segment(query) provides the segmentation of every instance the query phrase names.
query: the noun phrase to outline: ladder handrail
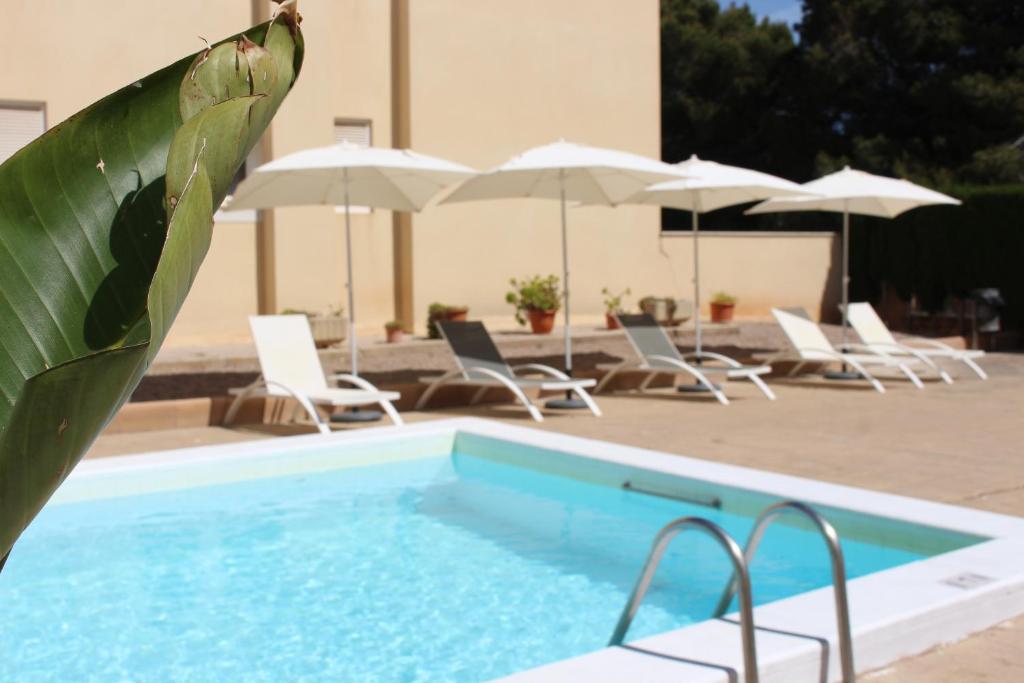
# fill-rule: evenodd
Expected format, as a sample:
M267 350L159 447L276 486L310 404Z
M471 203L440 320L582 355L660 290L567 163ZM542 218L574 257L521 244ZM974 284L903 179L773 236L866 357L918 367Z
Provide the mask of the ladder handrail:
M653 578L663 554L674 537L685 531L692 529L702 531L717 541L726 551L733 566L733 577L730 582L730 588L738 581L740 598L740 621L744 666L744 678L747 683L758 683L757 662L750 581L743 552L734 539L718 525L706 519L697 517L683 517L668 523L656 536L642 571L624 608L614 632L609 642L609 647L621 645Z
M769 506L758 517L748 538L743 554L745 563L750 564L759 546L767 527L779 517L787 513L797 513L809 518L825 541L829 551L831 566L837 624L842 679L844 683L853 683L855 679L851 630L846 584L845 567L839 536L834 527L823 516L810 506L798 501L784 501ZM714 612L716 618L724 614L736 591L736 573L733 574ZM746 580L749 586L749 572Z

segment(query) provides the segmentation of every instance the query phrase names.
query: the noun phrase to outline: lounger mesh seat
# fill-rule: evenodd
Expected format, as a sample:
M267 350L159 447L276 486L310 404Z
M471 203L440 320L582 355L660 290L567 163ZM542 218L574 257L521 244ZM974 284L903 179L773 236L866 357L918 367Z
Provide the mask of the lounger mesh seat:
M861 340L866 346L897 356L910 356L933 367L947 383L952 383L952 378L935 364L936 360L949 360L963 363L982 379L987 379L987 373L974 361L986 355L984 351L957 349L938 341L919 337L911 337L897 340L870 304L866 302L850 303L847 308L847 319Z
M503 387L511 391L517 400L523 404L535 420L542 421L543 417L539 410L525 394L523 390L545 390L570 391L576 394L596 416L602 413L585 389L597 384L594 379L574 379L551 367L539 364L527 364L511 368L504 359L483 324L475 321L469 322L437 321L438 330L453 352L458 368L437 378L427 378L422 381L431 384L417 402L416 409L424 408L437 390L446 385L459 385L480 387L469 403L477 404L489 388ZM544 375L541 377L523 377L524 372Z
M655 377L661 374L689 375L706 388L721 403L728 404L728 397L709 379L709 375L715 375L730 379L747 379L754 383L770 401L776 397L760 376L771 372L770 367L764 365L752 366L743 365L728 357L703 350L698 363L695 354L682 355L664 330L650 314L617 314L618 319L639 359L625 361L611 368L598 385L596 391L600 393L620 371L643 371L649 373L640 386L641 391L646 390Z
M321 433L330 433L329 427L315 406L348 407L378 404L396 425L404 423L391 402L400 398L400 393L380 390L359 376L341 373L325 377L305 315L276 315L272 316L250 316L249 321L261 369L261 376L247 387L229 390L235 397L225 417L225 425L233 422L239 408L247 398L263 396L294 398L309 416ZM334 382L345 382L355 388L341 388L329 386L328 379Z

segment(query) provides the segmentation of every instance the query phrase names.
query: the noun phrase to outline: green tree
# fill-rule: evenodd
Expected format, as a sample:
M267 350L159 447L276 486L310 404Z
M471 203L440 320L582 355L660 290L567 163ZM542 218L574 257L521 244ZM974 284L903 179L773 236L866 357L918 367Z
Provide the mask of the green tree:
M713 0L662 0L661 9L662 155L669 162L681 161L694 153L712 160L740 165L789 176L808 175L813 168L802 146L792 144L800 139L800 124L786 87L796 54L793 38L786 24L756 19L747 6L722 8Z
M874 172L911 177L937 185L954 181L1011 182L1024 180L1021 140L1024 129L1024 3L996 0L805 0L800 31L800 67L805 86L803 112L817 111L813 126L831 133L823 139L817 161L821 173L846 163Z

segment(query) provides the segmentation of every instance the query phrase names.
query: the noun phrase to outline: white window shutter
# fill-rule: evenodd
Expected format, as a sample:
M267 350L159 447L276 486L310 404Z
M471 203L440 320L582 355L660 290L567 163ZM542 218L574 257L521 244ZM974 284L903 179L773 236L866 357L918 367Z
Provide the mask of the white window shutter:
M371 125L370 121L342 120L335 121L334 138L335 144L346 142L352 145L363 147L368 147L372 146Z
M45 119L42 106L22 106L0 105L0 163L6 160L45 131Z
M372 129L370 121L362 120L336 119L334 129L334 140L335 144L347 143L354 146L366 148L372 146ZM351 215L371 213L372 208L363 206L350 206ZM335 207L336 213L344 214L344 207Z

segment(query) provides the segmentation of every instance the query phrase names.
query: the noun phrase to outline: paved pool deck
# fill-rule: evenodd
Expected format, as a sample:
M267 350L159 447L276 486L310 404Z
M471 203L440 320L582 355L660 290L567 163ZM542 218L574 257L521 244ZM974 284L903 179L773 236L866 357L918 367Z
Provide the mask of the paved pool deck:
M600 419L583 412L551 413L542 425L532 422L521 408L510 404L404 413L409 422L461 415L471 415L669 452L1024 517L1024 355L992 354L983 362L992 379L982 382L965 370L956 370L957 381L952 387L932 381L921 391L898 379L885 382L890 391L881 396L861 383L772 380L780 400L769 402L747 382L734 382L726 387L733 404L723 407L707 397L686 396L665 389L645 395L627 394L602 395L597 398L606 415ZM1024 621L1024 617L861 677L882 683L939 683L1024 680ZM216 427L107 435L100 437L88 457L96 457L202 444L270 438L294 429L250 426L230 430Z

